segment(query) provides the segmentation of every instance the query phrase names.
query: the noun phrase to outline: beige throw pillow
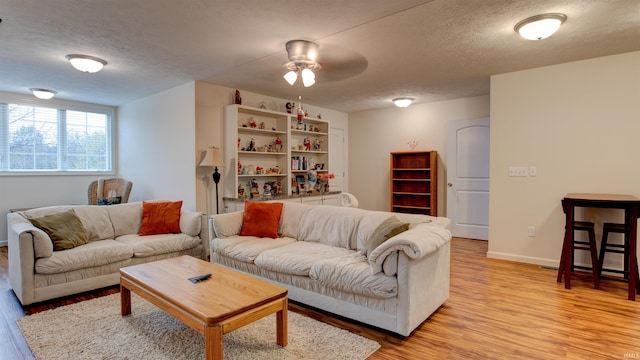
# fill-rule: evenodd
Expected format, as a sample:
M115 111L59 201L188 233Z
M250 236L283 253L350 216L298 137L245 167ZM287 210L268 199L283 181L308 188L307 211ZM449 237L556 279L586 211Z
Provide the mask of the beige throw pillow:
M392 237L397 235L409 229L410 223L405 223L401 221L394 214L381 223L372 233L366 242L366 256L368 257L371 252L381 244Z
M57 251L70 249L88 243L88 235L81 221L73 209L66 211L57 213L36 218L29 219L33 225L47 233L53 243L53 250Z

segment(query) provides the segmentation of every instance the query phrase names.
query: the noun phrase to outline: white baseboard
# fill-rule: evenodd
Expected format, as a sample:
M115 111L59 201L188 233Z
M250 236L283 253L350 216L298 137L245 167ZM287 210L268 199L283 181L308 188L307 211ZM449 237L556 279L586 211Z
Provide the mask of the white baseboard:
M506 253L502 253L487 251L487 257L497 259L525 263L538 265L551 268L557 268L559 264L558 260L525 256L510 254Z
M0 240L0 247L7 246L8 246L8 240Z

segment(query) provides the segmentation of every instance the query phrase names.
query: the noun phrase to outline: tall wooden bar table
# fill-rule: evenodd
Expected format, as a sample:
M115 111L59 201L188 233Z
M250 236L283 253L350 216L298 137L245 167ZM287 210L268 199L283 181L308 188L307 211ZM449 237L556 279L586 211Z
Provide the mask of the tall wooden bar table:
M623 209L625 213L625 224L630 229L629 240L630 249L628 299L634 301L637 292L640 292L640 285L637 280L638 279L637 256L637 222L640 212L640 199L631 195L609 194L569 193L563 198L564 210L566 217L566 228L563 247L564 252L563 257L565 260L562 268L558 277L558 282L562 281L560 276L564 275L565 279L565 288L570 290L571 264L571 241L573 233L574 211L576 207Z

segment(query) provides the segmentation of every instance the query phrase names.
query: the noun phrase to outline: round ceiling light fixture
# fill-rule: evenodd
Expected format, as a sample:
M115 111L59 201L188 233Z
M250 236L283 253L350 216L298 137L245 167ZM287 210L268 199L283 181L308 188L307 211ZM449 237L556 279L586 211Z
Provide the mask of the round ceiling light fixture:
M559 13L549 13L547 14L541 14L530 17L519 22L515 25L514 30L520 34L524 38L530 40L541 40L549 37L554 34L567 19L566 15Z
M40 99L49 99L53 98L56 93L57 95L57 92L52 90L37 88L30 88L29 90L31 91L33 95Z
M404 98L397 98L392 100L394 104L398 107L404 108L410 106L414 100L415 99L411 98L406 97Z
M65 57L69 60L73 67L80 71L90 73L95 73L101 70L107 63L106 61L97 57L87 55L75 54L70 54Z

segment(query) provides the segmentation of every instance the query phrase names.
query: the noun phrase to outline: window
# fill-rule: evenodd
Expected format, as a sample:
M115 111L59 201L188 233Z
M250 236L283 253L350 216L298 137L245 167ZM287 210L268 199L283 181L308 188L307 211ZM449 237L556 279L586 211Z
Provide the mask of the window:
M89 111L66 108L4 102L0 102L0 172L112 172L111 112L100 109Z

